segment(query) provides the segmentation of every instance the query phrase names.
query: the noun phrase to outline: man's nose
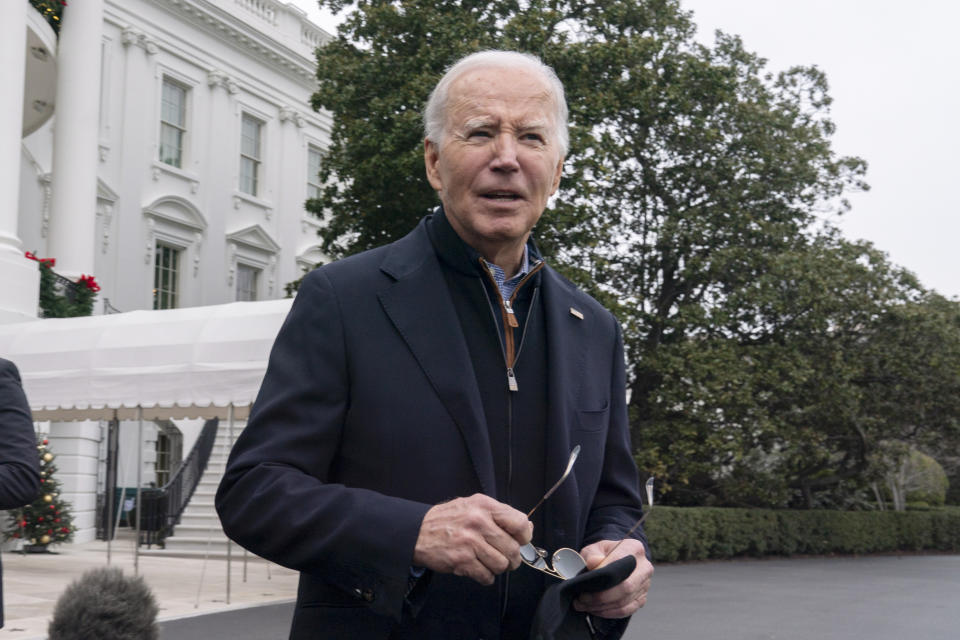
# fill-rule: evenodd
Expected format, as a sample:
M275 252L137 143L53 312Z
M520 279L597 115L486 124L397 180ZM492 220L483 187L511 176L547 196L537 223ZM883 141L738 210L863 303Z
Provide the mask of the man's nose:
M505 133L496 136L493 147L493 157L491 163L491 169L498 171L515 171L519 169L519 165L517 156L518 146L516 139L511 135Z

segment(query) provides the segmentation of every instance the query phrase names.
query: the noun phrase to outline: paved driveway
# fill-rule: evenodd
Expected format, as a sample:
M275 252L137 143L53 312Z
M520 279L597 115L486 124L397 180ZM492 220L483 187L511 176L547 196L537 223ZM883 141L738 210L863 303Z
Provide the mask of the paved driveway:
M960 555L924 556L754 560L658 566L646 607L635 615L624 639L628 640L915 640L960 640Z
M753 560L658 566L647 606L634 616L624 640L960 640L960 555L926 556ZM196 638L207 640L282 640L286 638L292 611L292 603L164 622L161 640L186 640Z

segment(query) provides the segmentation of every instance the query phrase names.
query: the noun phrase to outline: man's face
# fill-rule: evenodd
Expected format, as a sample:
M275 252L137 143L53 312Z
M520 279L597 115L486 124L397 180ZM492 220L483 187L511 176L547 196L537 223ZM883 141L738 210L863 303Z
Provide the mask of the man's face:
M444 138L439 145L425 140L425 160L429 182L438 191L452 226L465 241L491 260L499 251L521 248L559 184L563 162L557 140L553 99L545 81L534 73L515 69L481 68L463 73L449 88Z

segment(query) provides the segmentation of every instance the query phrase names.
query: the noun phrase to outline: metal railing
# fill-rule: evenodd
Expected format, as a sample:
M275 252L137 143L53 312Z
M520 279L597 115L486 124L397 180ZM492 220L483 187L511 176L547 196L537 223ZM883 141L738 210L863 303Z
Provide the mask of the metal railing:
M215 418L206 422L189 454L166 485L158 489L141 489L139 510L140 534L140 544L150 546L162 543L164 539L172 534L174 527L179 521L183 511L189 502L206 468L214 445L219 419Z
M54 291L59 294L65 296L68 301L72 302L76 300L77 294L80 284L69 279L50 269L50 273L52 277L53 287Z
M103 297L103 314L106 315L120 313L122 313L122 311L114 306L107 297Z

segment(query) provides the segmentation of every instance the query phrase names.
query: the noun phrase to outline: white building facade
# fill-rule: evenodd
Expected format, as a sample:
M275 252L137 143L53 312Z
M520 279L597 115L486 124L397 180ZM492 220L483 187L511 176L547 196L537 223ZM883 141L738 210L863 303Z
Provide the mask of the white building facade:
M330 116L312 111L309 100L316 84L314 49L330 38L295 6L273 0L81 0L65 7L59 41L28 0L4 0L0 9L0 38L4 60L15 53L23 65L2 71L5 87L25 86L23 94L0 98L0 278L5 284L0 299L0 322L27 321L36 316L37 264L22 257L25 250L56 261L56 271L72 279L93 274L101 288L94 313L183 307L284 297L284 286L322 259L317 232L320 221L304 209L305 200L316 193L320 153L329 142ZM66 499L74 503L78 542L94 538L96 493L102 470L105 425L87 422L44 425L56 454ZM145 442L143 464L153 466L157 439L170 437L163 425L153 425ZM183 435L182 447L189 448L200 425L194 422Z

